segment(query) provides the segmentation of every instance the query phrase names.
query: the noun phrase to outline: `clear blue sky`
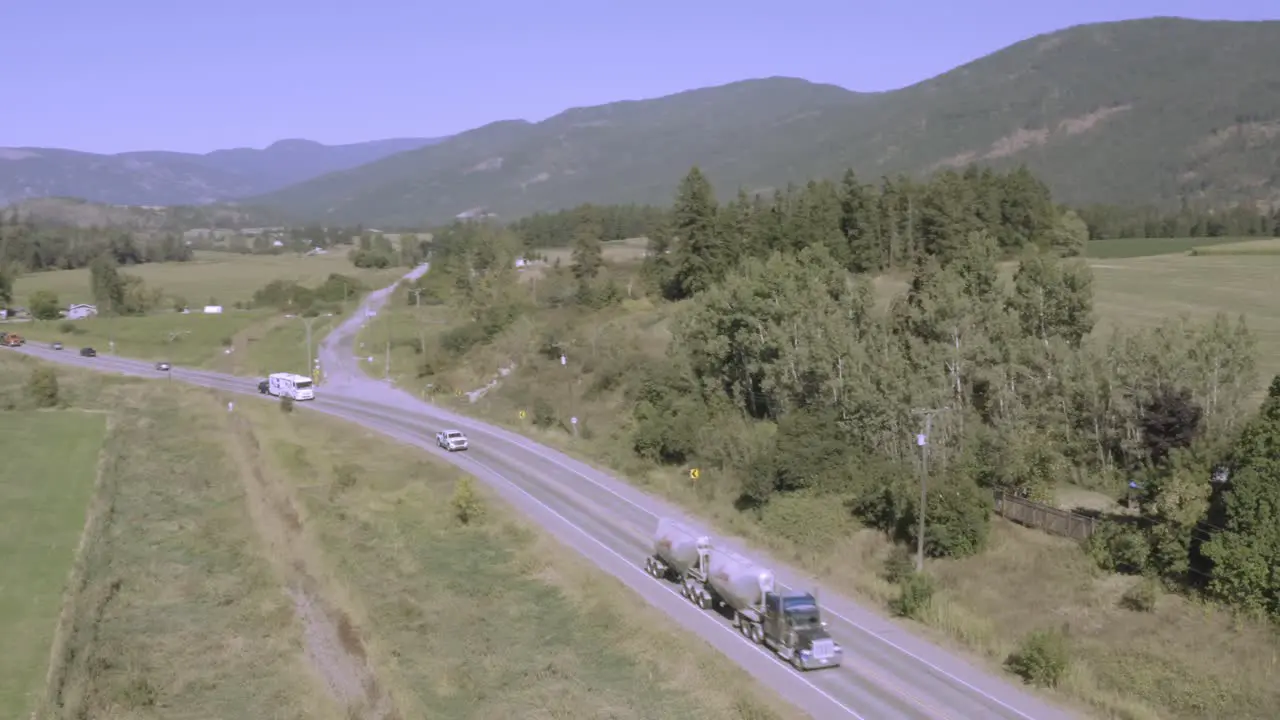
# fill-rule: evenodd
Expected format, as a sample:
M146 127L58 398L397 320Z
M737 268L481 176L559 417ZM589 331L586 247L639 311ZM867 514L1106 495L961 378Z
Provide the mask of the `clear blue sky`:
M331 144L390 137L447 135L500 119L543 119L570 107L649 97L752 77L787 75L868 91L906 86L1025 38L1074 24L1159 15L1242 20L1280 17L1278 0L1081 0L1043 4L1021 0L654 0L456 0L365 0L357 2L280 0L0 0L0 146L54 146L104 153L147 148L202 152L224 147L262 147L280 138L303 137Z

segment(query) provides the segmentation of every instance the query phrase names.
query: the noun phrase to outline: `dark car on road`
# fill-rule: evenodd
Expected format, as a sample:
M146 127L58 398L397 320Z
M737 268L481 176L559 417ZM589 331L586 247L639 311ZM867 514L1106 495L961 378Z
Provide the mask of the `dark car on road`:
M267 394L269 391L269 380L261 380L258 384L258 390L260 394Z
M80 355L83 357L96 357L96 350L90 347L85 347L80 350Z

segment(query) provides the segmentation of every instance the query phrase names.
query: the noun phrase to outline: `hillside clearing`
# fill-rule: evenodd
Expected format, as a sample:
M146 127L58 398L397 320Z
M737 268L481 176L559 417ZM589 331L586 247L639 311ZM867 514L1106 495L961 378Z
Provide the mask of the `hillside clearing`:
M73 411L37 412L0 412L0 456L5 460L0 475L0 573L0 637L4 638L5 651L0 654L0 717L23 718L36 709L41 696L64 589L79 544L98 470L98 458L106 431L106 415Z

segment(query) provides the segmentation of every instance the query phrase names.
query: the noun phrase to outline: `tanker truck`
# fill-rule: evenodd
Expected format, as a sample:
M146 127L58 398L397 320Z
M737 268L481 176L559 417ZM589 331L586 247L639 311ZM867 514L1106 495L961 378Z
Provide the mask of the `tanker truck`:
M799 670L840 666L843 650L826 630L816 598L811 593L777 590L773 573L732 552L715 547L710 539L677 522L665 518L660 520L654 541L654 554L645 561L645 570L658 579L674 579L681 584L681 594L704 609L728 607L733 613L733 625L749 640L768 647Z

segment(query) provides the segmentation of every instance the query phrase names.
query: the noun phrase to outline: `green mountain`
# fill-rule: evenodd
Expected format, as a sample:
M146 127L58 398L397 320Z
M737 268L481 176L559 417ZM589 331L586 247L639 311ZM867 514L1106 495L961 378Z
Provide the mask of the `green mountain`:
M1080 26L1032 38L926 81L896 91L868 94L786 78L751 80L649 100L573 109L539 123L506 120L457 135L445 141L250 199L303 218L345 223L406 224L442 221L481 208L505 218L584 203L668 203L678 179L694 164L701 165L722 193L772 188L817 177L834 177L850 166L868 180L891 173L921 174L974 162L1006 167L1023 163L1048 182L1059 200L1074 203L1148 203L1280 201L1280 22L1210 22L1159 18Z
M0 147L0 207L32 198L53 197L74 197L102 203L151 206L199 204L268 192L336 171L354 167L405 151L418 149L439 139L404 138L334 146L328 146L308 140L281 140L264 149L237 148L198 154L159 151L143 151L106 155L52 148Z

